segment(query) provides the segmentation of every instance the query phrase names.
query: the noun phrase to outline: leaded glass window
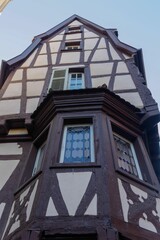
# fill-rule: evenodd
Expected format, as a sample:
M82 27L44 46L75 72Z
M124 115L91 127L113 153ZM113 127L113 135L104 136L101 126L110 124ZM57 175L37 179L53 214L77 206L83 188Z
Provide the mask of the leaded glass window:
M119 136L114 134L114 139L116 147L117 152L118 164L119 168L130 174L139 178L142 179L142 175L140 170L137 158L134 148L133 144L127 140Z
M66 126L64 130L64 133L62 147L60 162L69 163L79 163L94 162L94 157L93 138L93 130L91 125L80 125L82 126L73 125L71 126Z

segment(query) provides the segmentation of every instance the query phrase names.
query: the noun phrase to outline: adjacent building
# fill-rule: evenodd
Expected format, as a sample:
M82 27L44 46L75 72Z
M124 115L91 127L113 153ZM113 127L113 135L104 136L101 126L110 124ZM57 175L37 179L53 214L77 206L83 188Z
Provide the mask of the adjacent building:
M20 55L8 61L2 61L0 81L1 88L0 93L0 239L25 240L51 239L58 240L93 240L141 240L160 239L160 177L159 140L157 127L160 117L158 107L147 86L143 62L142 51L121 42L118 38L118 33L116 29L106 29L76 15L73 16L46 32L35 37L31 45Z

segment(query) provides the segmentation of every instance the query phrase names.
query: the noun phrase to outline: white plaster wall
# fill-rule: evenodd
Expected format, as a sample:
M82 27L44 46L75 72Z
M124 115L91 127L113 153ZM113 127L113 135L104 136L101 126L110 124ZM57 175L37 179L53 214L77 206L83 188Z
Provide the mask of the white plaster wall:
M95 194L95 195L87 209L84 215L97 215L97 194Z
M57 173L57 176L60 189L62 196L68 210L69 214L70 215L74 216L79 205L81 201L81 200L85 193L88 185L91 178L92 173L90 172L70 172L68 173Z
M14 114L18 114L20 111L20 99L14 99L10 100L4 100L0 101L0 116Z
M20 69L16 70L16 71L11 80L12 81L21 81L23 76L23 69Z
M10 97L17 97L21 96L22 90L22 83L10 83L7 88L3 96L3 98Z
M84 42L84 50L92 50L95 46L97 43L99 39L100 38L94 38L92 39L85 39Z
M89 31L86 29L84 29L84 38L91 38L100 37L98 35L93 32Z
M12 173L13 173L19 162L19 160L0 160L0 190L2 189L10 177Z
M27 99L26 113L33 113L37 107L38 106L39 98L30 98L32 99Z
M56 62L57 58L57 54L51 54L51 58L53 66Z
M96 50L93 56L92 61L102 61L109 60L108 53L106 49L100 49Z
M118 62L117 68L116 72L119 73L128 73L129 71L127 66L125 62Z
M58 42L50 42L49 44L51 53L53 53L58 52L58 51L60 47L61 42L60 41Z
M6 203L3 203L3 201L0 205L0 221L2 216Z
M121 59L117 52L115 50L109 42L109 46L110 50L113 60L120 60Z
M106 43L104 38L103 37L100 41L99 46L98 44L98 49L101 48L106 48Z
M78 26L82 25L82 23L76 20L72 22L67 26Z
M37 58L35 63L34 66L41 66L48 65L48 59L47 55L39 55Z
M92 87L94 88L104 85L102 84L106 84L108 86L109 85L110 77L108 76L109 77L105 76L107 77L102 77L92 78Z
M34 58L36 54L38 49L36 49L31 55L21 66L22 67L29 67Z
M47 72L48 68L46 67L42 67L40 68L33 68L27 69L27 78L28 80L41 79L45 79L46 77Z
M47 43L44 43L40 52L40 54L46 54L47 53L46 44Z
M58 216L59 215L57 211L53 202L52 198L50 196L49 200L46 213L46 216Z
M34 81L36 82L32 81L34 82L27 82L27 96L39 96L41 95L44 83L44 81Z
M84 61L87 62L90 55L92 51L90 50L88 51L84 51Z
M50 39L50 41L61 41L62 40L64 35L63 36L64 32L64 31L60 33L56 36Z
M67 34L66 36L66 40L70 40L81 39L81 33L77 33L75 34Z
M113 90L121 90L132 89L136 89L136 87L132 79L131 75L117 75L119 76L115 76L115 81Z
M130 92L128 93L120 93L116 94L118 95L122 98L129 102L135 106L139 108L143 108L143 106L144 106L142 101L138 92Z
M0 155L18 155L22 154L22 149L19 144L15 142L16 143L0 143Z
M111 74L113 66L113 63L93 63L91 64L90 65L91 74L92 76L99 75Z
M61 56L60 64L61 62L61 64L68 63L76 63L80 61L80 52L63 52Z

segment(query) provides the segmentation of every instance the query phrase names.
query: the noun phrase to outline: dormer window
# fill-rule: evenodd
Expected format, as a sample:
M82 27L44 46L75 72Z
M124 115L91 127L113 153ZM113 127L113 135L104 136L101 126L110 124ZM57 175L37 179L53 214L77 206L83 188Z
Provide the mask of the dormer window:
M72 42L66 42L65 45L64 49L66 50L70 50L68 51L73 50L77 50L81 48L80 45L80 41L76 41Z

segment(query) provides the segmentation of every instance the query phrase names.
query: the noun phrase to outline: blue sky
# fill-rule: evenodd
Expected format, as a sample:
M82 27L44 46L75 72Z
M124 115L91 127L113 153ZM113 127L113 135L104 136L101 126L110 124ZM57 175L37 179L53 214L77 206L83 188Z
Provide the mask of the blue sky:
M117 28L119 33L119 39L124 42L136 48L142 48L148 85L151 91L153 96L160 105L160 59L159 61L160 53L160 30L159 26L160 20L160 0L149 1L145 0L136 0L132 1L128 0L98 0L100 1L92 0L83 0L79 1L73 0L64 0L60 1L52 0L12 0L7 6L0 17L0 29L1 33L0 38L0 62L2 59L7 60L18 55L28 47L32 41L33 37L48 30L72 15L77 14L106 28Z

